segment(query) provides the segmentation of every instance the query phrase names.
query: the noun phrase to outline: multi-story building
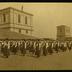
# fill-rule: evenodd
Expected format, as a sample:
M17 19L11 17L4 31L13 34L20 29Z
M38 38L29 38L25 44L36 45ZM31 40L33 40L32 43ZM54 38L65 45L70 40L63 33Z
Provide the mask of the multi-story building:
M28 13L21 10L20 10L10 7L3 9L0 10L0 29L2 30L15 32L27 35L30 35L31 37L33 29L32 24L33 20L32 22L33 18L33 14Z
M59 25L61 26L57 26L57 40L62 40L62 41L67 39L67 38L71 37L70 29L71 28L65 25Z

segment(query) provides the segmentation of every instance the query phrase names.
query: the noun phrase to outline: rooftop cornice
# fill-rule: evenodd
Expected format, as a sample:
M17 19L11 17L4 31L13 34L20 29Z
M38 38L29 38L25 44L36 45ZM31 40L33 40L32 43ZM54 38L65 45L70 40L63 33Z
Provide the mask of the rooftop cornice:
M26 12L20 10L12 7L8 7L8 8L1 9L0 11L7 10L8 9L12 9L23 13L26 14L33 16L33 14Z

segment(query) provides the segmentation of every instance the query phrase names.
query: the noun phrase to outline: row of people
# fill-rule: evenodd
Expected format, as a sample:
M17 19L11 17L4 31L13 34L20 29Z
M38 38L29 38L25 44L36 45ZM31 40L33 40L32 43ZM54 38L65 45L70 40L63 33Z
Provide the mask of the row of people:
M70 41L69 43L68 41L66 42L54 41L42 40L43 41L39 40L33 40L35 41L31 40L21 40L17 41L9 40L3 40L5 41L0 41L0 46L1 52L7 59L10 55L10 53L16 54L20 51L23 56L25 56L27 53L28 50L29 52L30 53L35 56L38 57L40 57L42 55L46 56L47 54L51 54L50 55L54 53L55 51L57 53L61 51L64 52L68 49L70 51L72 48L72 42Z

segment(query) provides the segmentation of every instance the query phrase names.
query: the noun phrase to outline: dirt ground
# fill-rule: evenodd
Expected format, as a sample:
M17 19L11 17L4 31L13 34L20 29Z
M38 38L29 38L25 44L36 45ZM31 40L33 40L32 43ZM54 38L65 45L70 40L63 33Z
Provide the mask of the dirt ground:
M28 55L24 56L18 55L10 55L10 57L8 58L3 58L1 54L0 59L0 70L65 70L63 69L67 70L71 70L72 68L72 50L70 53L68 50L65 52L60 52L57 54L58 53L53 53L53 55L42 56L39 58L32 57Z

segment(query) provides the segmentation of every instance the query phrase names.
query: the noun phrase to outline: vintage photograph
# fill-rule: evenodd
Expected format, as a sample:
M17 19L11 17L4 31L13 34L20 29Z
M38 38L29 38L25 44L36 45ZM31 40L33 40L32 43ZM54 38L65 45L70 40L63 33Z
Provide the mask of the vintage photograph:
M8 2L3 2L1 3L0 4L0 70L72 70L72 3L47 3L49 2L43 3L37 3L31 2L33 3L24 2L18 3L20 2L12 2L14 3Z

